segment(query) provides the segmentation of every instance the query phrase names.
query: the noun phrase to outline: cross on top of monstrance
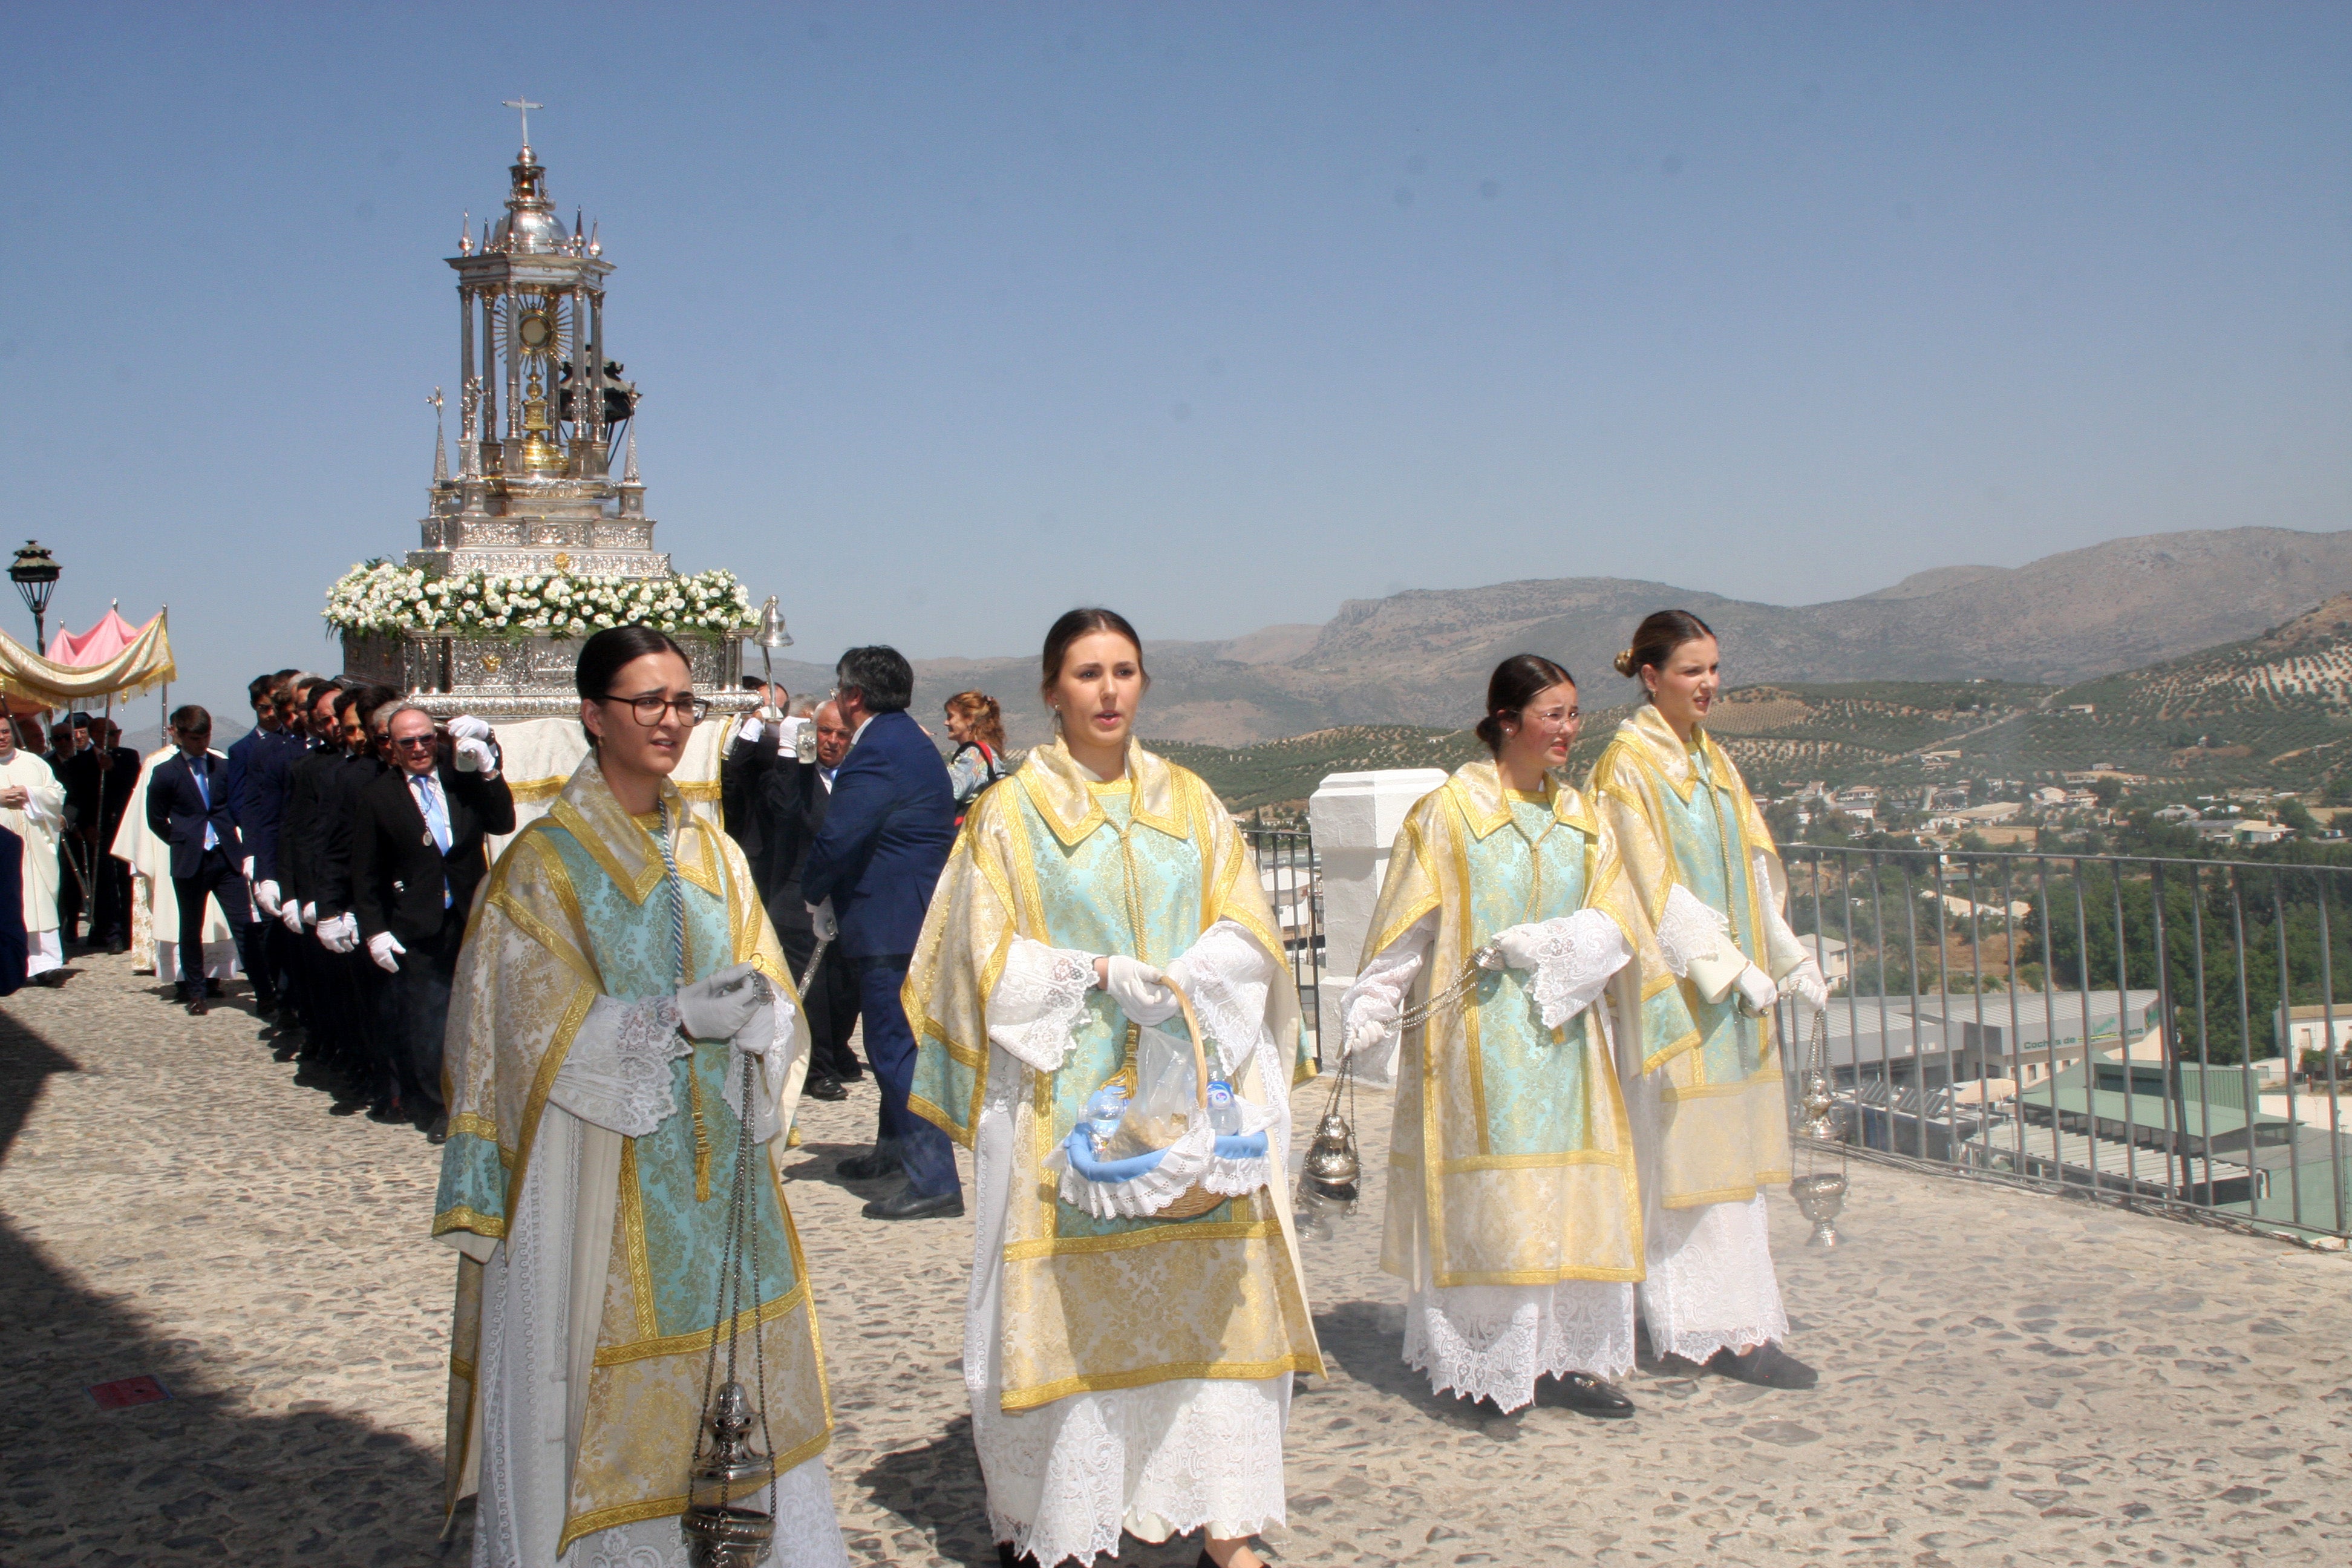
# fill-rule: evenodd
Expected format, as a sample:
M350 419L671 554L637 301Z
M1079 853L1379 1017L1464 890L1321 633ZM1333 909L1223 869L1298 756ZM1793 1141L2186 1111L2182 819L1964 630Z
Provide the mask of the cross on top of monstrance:
M526 149L530 146L528 130L528 112L532 110L545 108L544 104L521 99L511 100L503 100L503 106L519 111L521 118L521 135L522 144Z

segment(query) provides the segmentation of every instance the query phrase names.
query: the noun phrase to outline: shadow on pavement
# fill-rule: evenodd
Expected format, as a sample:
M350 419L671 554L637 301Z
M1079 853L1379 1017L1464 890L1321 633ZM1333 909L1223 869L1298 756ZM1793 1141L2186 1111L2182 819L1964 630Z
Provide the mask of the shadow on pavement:
M85 1288L58 1269L40 1246L0 1221L0 1561L11 1564L266 1564L365 1565L460 1563L470 1552L466 1524L445 1549L436 1542L441 1524L440 1458L405 1436L320 1407L263 1415L242 1409L235 1392L208 1387L195 1342L159 1337L133 1307ZM23 1126L49 1074L80 1070L75 1061L16 1020L0 1014L0 1158ZM110 1411L100 1409L89 1386L140 1375L154 1377L172 1397Z
M0 1163L5 1163L13 1142L26 1123L50 1075L81 1071L81 1065L8 1015L0 1012Z

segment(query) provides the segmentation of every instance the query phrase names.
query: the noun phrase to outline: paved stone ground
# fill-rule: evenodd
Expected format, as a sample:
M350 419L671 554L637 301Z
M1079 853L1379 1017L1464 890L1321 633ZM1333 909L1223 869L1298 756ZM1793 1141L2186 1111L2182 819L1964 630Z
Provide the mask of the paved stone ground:
M1830 1256L1801 1249L1802 1221L1776 1201L1776 1238L1801 1352L1827 1370L1821 1390L1785 1394L1653 1367L1631 1380L1638 1418L1601 1425L1545 1402L1511 1418L1436 1398L1399 1362L1397 1292L1376 1269L1378 1197L1307 1254L1330 1377L1301 1385L1289 1449L1293 1530L1270 1553L1290 1563L2314 1563L2352 1562L2352 1264L2282 1245L2072 1201L1856 1165L1848 1247ZM424 1235L436 1154L411 1131L332 1117L235 1007L191 1021L121 959L92 958L64 990L28 989L0 1006L0 1562L43 1563L425 1564L464 1561L467 1531L436 1549L445 1319L452 1264ZM790 1192L812 1260L840 1422L831 1474L856 1555L877 1564L991 1563L958 1367L969 1230L961 1221L879 1227L826 1173L871 1124L871 1088L840 1107L810 1105ZM144 1373L162 1379L170 1401L101 1413L88 1385ZM1122 1563L1190 1564L1193 1547L1129 1548ZM1366 1144L1385 1148L1385 1101L1363 1097Z

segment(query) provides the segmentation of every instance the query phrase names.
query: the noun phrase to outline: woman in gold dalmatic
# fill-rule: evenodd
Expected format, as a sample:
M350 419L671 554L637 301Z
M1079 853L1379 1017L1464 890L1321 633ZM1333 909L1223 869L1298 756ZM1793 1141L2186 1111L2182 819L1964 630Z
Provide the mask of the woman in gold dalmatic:
M575 674L591 748L549 813L521 831L499 858L467 931L447 1024L446 1075L454 1092L433 1233L460 1251L448 1411L448 1502L478 1490L474 1568L566 1568L684 1563L680 1521L708 1389L705 1372L722 1297L719 1261L730 1233L730 1173L749 1140L758 1275L730 1326L757 1344L763 1423L754 1433L776 1462L776 1532L761 1568L846 1568L823 1457L832 1432L829 1402L805 1265L774 1166L806 1067L808 1037L777 941L740 848L711 824L688 812L670 775L703 711L685 654L662 632L635 625L600 631L583 644ZM766 1487L743 1506L766 1509Z
M1123 617L1097 608L1069 612L1047 635L1041 691L1055 711L1059 736L974 804L931 904L904 992L919 1045L912 1107L974 1152L977 1215L963 1364L992 1527L1003 1562L1050 1564L1118 1552L1122 1529L1148 1542L1203 1530L1203 1561L1223 1568L1258 1568L1246 1538L1284 1522L1282 1447L1293 1374L1321 1370L1287 1212L1287 1091L1309 1068L1290 976L1254 863L1225 810L1200 779L1133 743L1134 715L1147 682L1139 639ZM1191 1046L1155 1026L1182 1027L1176 987L1200 1016L1213 1076L1229 1083L1243 1128L1266 1136L1266 1152L1254 1160L1220 1157L1204 1123L1179 1141L1154 1173L1113 1185L1086 1180L1065 1147L1097 1089L1179 1050L1191 1086ZM1171 1220L1160 1212L1196 1184L1222 1200L1196 1217Z
M1429 1373L1433 1389L1514 1410L1532 1403L1539 1377L1554 1378L1570 1406L1597 1416L1630 1416L1634 1405L1610 1383L1634 1366L1633 1282L1642 1277L1643 1229L1633 1141L1601 1003L1611 978L1627 970L1667 1026L1688 1025L1633 890L1624 882L1610 825L1551 771L1565 766L1579 726L1578 691L1567 669L1540 655L1518 654L1494 670L1478 733L1494 757L1467 763L1412 808L1396 839L1357 980L1340 1004L1348 1050L1370 1051L1395 1038L1407 1005L1426 1017L1402 1034L1381 1266L1408 1282L1404 1359ZM1492 944L1497 962L1479 970L1472 955Z
M1639 1300L1653 1349L1764 1387L1810 1388L1817 1374L1780 1347L1790 1329L1770 1258L1763 1187L1790 1179L1787 1113L1772 1006L1785 990L1817 1011L1827 1003L1823 979L1780 913L1787 882L1774 842L1738 769L1703 728L1720 682L1717 642L1704 622L1685 611L1661 611L1644 619L1616 668L1641 682L1646 703L1621 727L1594 766L1589 787L1615 840L1687 1010L1680 1020L1655 1014L1622 1056L1643 1188L1647 1269Z

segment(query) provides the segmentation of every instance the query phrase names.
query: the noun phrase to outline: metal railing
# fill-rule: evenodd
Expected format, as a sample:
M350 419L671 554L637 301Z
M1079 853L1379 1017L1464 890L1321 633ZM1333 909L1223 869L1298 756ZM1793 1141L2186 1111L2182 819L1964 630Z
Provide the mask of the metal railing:
M1259 879L1267 895L1292 972L1306 1027L1316 1039L1318 1063L1321 1062L1318 1027L1324 944L1320 873L1311 834L1304 829L1272 828L1244 823L1238 825L1250 849Z
M2352 1068L2352 1000L2335 997L2336 974L2352 970L2352 868L2278 862L2030 853L1905 851L1792 845L1785 848L1791 922L1831 978L1829 1072L1853 1142L1894 1157L2053 1188L2089 1188L2131 1205L2181 1209L2289 1235L2352 1234L2352 1152L2338 1117ZM1783 1004L1782 1034L1792 1108L1809 1024Z

